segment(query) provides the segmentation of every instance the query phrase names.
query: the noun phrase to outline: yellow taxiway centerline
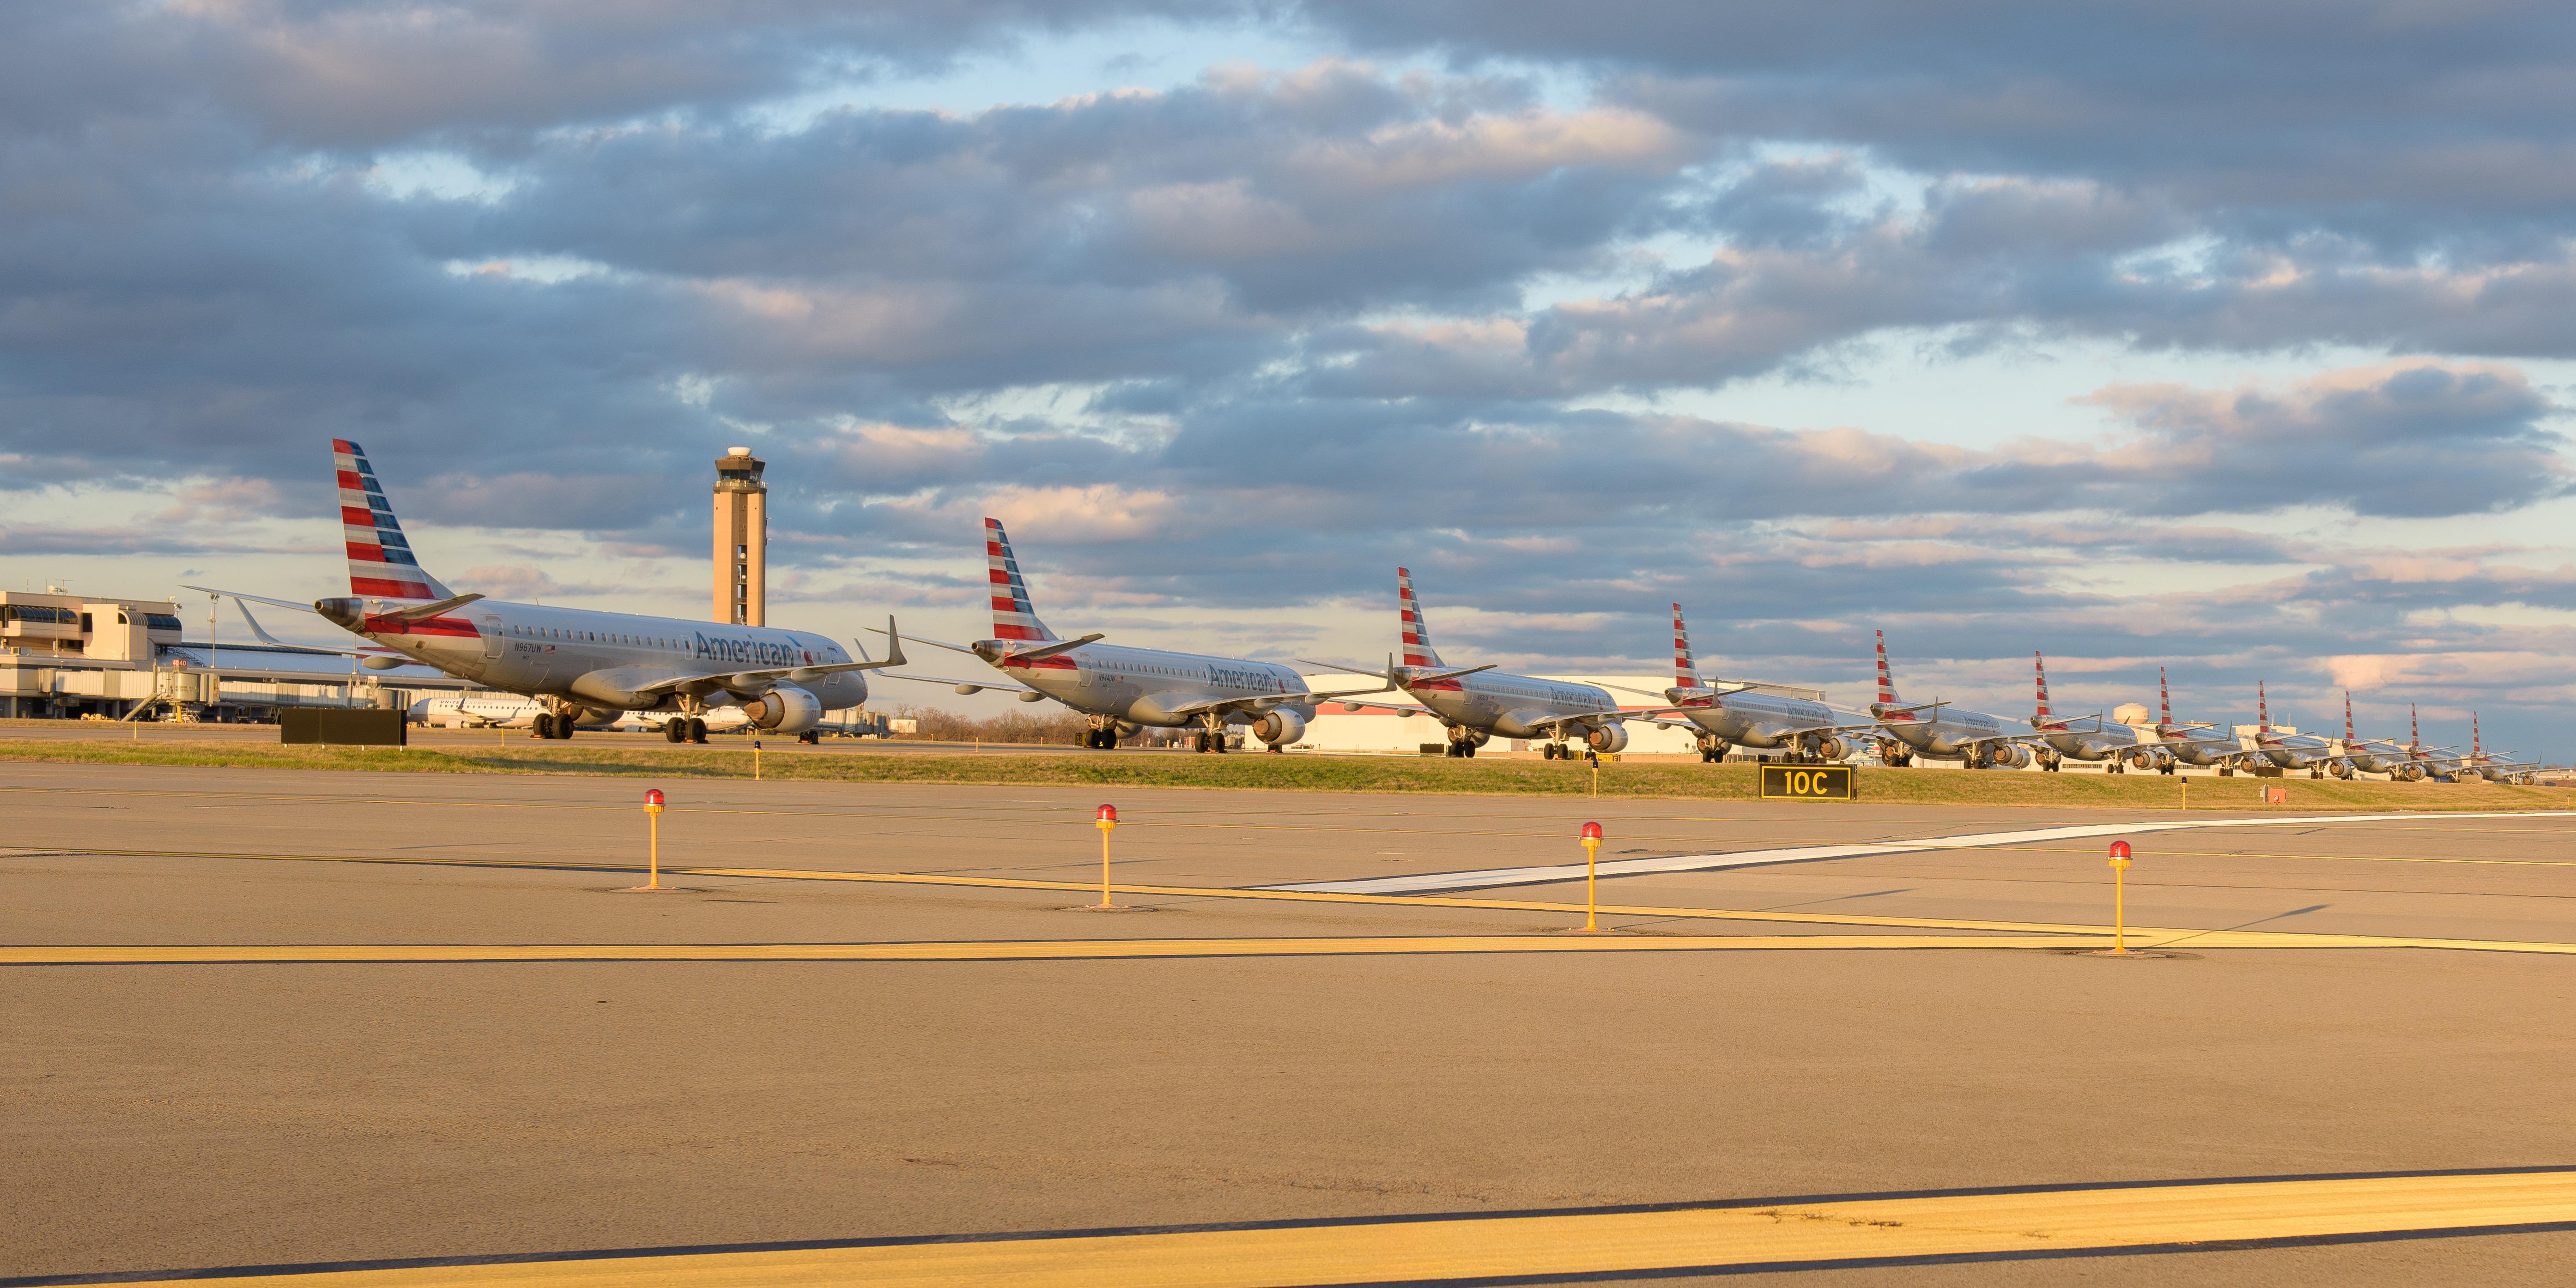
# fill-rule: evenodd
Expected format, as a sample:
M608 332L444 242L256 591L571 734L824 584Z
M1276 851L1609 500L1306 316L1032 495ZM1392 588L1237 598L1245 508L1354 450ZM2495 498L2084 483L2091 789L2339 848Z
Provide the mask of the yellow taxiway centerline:
M1597 911L1606 916L1953 931L1990 934L2110 937L2110 925L1881 916L1800 911L1757 911L1664 906L1602 904ZM2129 926L2126 933L2143 946L2322 948L2404 948L2576 955L2576 944L2566 943ZM1549 901L1263 889L1119 884L1110 887L1113 893L1147 898L1232 899L1574 914L1581 906ZM1097 883L1018 878L818 870L665 866L663 875L747 879L817 881L1093 893L1103 888ZM642 872L645 865L601 862L570 863L420 856L402 857L259 854L188 851L83 850L79 853L128 857L175 857L441 866ZM1901 946L1873 940L1869 946Z
M708 1288L808 1288L858 1284L943 1288L1044 1284L1059 1288L1276 1288L1310 1285L1566 1277L2053 1257L2311 1244L2356 1239L2576 1228L2576 1171L2551 1171L2239 1181L1878 1198L1795 1199L1722 1206L1488 1216L1370 1219L1345 1222L1124 1233L984 1237L695 1253L613 1254L574 1259L331 1270L222 1279L236 1285L290 1284L300 1288ZM161 1288L208 1281L162 1280Z
M1456 954L1732 951L1819 949L2032 948L2091 949L2102 945L2098 936L1637 936L1568 935L1215 938L771 944L433 944L0 946L0 966L150 964L562 962L569 961L973 961Z
M0 947L0 967L142 964L241 964L759 961L774 962L995 961L1631 952L1927 950L2085 951L2102 949L2111 936L2108 932L2059 935L1583 935L1573 934L1340 937L1184 938L1115 940L934 941L878 943L618 944L69 945ZM2133 953L2172 947L2276 949L2428 948L2576 955L2576 945L2236 931L2193 932L2182 938L2149 938L2132 928Z

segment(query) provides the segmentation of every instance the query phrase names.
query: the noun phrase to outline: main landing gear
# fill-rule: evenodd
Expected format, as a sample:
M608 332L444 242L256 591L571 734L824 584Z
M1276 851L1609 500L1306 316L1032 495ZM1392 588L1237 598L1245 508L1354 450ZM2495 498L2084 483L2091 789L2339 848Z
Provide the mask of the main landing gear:
M533 721L532 736L541 739L570 739L574 732L574 716L568 712L548 712L539 712Z
M1542 746L1542 759L1570 760L1576 758L1572 746L1562 741L1548 743Z
M1703 763L1721 763L1730 750L1729 744L1712 736L1703 735L1697 741L1697 747Z
M1088 749L1105 750L1117 748L1120 738L1120 731L1116 722L1099 717L1093 717L1090 726L1083 734L1081 745Z
M708 740L704 719L693 716L675 716L665 722L663 732L666 740L674 744L687 743L703 744Z

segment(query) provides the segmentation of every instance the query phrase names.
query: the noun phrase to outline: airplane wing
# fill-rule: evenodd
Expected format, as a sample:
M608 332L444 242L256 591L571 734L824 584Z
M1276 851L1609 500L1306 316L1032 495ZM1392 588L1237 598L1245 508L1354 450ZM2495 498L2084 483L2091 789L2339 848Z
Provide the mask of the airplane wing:
M978 657L970 647L917 636L907 637L917 643L923 643L956 652ZM876 628L863 628L870 633L889 634L887 630Z
M1006 681L964 680L941 677L931 677L886 671L880 673L881 678L895 679L944 685L959 688L980 690L991 689L1008 692L1036 692L1036 690Z
M890 616L886 634L890 636L889 658L882 660L683 675L635 686L633 691L640 694L668 691L695 686L741 691L755 689L781 679L796 682L808 681L843 672L876 670L903 665L908 662L901 649L901 637L895 633L895 620Z
M255 636L265 644L275 648L303 653L364 658L383 656L401 656L396 650L372 645L363 649L339 649L316 646L293 645L277 639L268 633L250 612L245 604L236 596L236 605Z
M1220 711L1241 710L1256 713L1265 713L1273 708L1284 705L1313 706L1319 708L1345 701L1341 695L1320 694L1309 691L1277 694L1263 694L1210 699L1169 709L1169 714L1182 717ZM1384 704L1368 703L1362 705L1379 706ZM1428 710L1417 706L1414 710Z
M1364 710L1390 713L1405 716L1433 713L1426 706L1386 702L1360 700L1355 697L1336 697L1322 697L1317 704L1319 711L1326 707L1338 707L1346 714Z
M238 603L246 600L258 602L265 605L310 613L317 613L310 603L284 600L213 588L183 584L181 588L195 590L211 595L232 598Z

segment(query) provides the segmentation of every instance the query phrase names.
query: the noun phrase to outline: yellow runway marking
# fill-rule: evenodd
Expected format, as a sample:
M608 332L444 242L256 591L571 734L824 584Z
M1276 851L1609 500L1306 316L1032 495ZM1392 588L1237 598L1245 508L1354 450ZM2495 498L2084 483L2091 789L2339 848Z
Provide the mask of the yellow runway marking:
M2099 950L2111 937L2104 932L2060 935L1812 935L1766 936L1573 935L1208 938L850 943L552 945L538 944L113 945L0 947L0 967L147 964L363 964L550 962L920 962L1629 952L1929 950ZM2576 945L2223 931L2157 936L2132 928L2128 933L2139 950L2179 946L2200 949L2434 948L2576 955Z
M1016 1236L722 1252L616 1255L566 1260L339 1270L221 1280L231 1285L291 1284L301 1288L707 1288L809 1288L859 1284L947 1288L1042 1284L1057 1288L1277 1288L1311 1285L1593 1276L2058 1256L2307 1244L2377 1238L2576 1227L2576 1172L2547 1172L2254 1181L1902 1197L1790 1200L1717 1207L1413 1219L1132 1233ZM162 1288L208 1281L164 1280Z
M1990 934L2110 936L2109 925L1880 916L1799 911L1768 911L1602 904L1598 912L1606 916L1953 931ZM2410 948L2576 955L2576 943L2508 941L2130 926L2127 932L2143 946L2318 948ZM1247 900L1574 914L1582 908L1561 902L1263 889L1117 884L1114 893L1151 898ZM1099 884L1037 879L792 869L664 867L665 876L915 885L1097 894ZM558 863L462 858L228 854L200 852L83 850L79 853L139 857L190 857L373 864L641 872L644 864ZM2019 946L2041 946L2024 939Z
M967 961L1525 953L1756 951L1815 949L2099 948L2100 936L1521 936L1454 936L991 941L829 944L429 945L160 945L0 947L0 966L150 964L562 962L566 961Z

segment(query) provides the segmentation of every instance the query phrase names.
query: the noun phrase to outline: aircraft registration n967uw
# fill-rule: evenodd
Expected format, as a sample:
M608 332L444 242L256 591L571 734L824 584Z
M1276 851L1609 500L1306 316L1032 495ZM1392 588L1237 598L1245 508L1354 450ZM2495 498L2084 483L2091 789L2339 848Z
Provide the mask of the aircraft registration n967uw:
M1567 740L1576 739L1597 752L1614 755L1629 744L1624 720L1635 717L1599 686L1496 672L1494 663L1456 669L1445 664L1431 644L1408 569L1397 567L1401 664L1391 660L1382 674L1320 661L1308 664L1384 679L1386 689L1401 689L1422 704L1417 706L1335 700L1345 712L1372 709L1407 715L1428 712L1446 728L1448 756L1469 757L1495 736L1517 739L1545 739L1543 758L1570 758L1574 753Z
M1275 753L1302 738L1320 700L1301 673L1279 663L1103 644L1097 632L1066 641L1036 618L1024 578L1002 523L989 517L982 520L994 636L965 646L914 637L919 642L974 655L1020 683L952 682L959 693L970 694L989 687L1017 692L1023 702L1053 698L1089 718L1085 746L1103 750L1146 727L1197 728L1193 744L1199 752L1225 752L1230 727L1241 726Z
M628 711L671 712L663 727L668 740L704 742L706 711L736 704L759 730L810 737L826 711L860 705L867 697L866 671L903 664L898 636L885 661L853 661L833 639L808 632L496 601L474 593L456 594L420 566L363 451L353 441L332 440L352 594L305 603L200 587L190 589L315 613L392 653L369 652L373 668L413 660L486 687L539 699L547 708L534 719L539 737L569 738L577 724L605 724Z

